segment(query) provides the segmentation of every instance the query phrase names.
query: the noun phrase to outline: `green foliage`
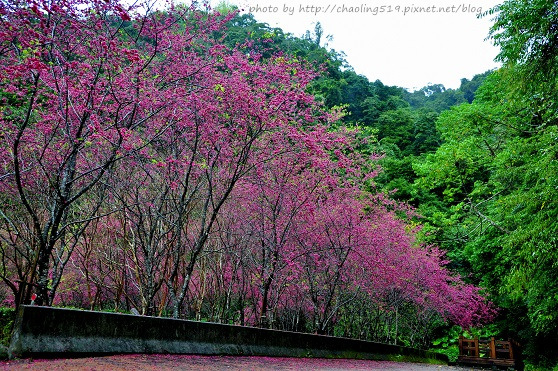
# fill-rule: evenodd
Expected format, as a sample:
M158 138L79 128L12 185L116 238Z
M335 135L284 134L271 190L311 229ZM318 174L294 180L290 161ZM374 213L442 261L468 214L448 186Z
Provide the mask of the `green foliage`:
M475 75L471 80L465 78L461 79L461 86L457 89L446 89L442 84L431 84L413 92L404 92L403 97L414 109L424 109L438 113L445 111L456 105L464 103L472 103L475 97L477 89L481 86L482 82L490 75L491 71L487 71L483 73Z
M0 345L8 346L10 342L12 333L13 325L15 317L15 310L12 308L0 307L0 322L1 336Z
M517 79L522 72L515 68L504 68L485 80L473 103L461 105L441 114L437 126L444 142L436 152L423 157L413 165L418 178L413 186L432 196L423 198L418 210L426 217L425 239L449 250L449 257L454 260L454 266L470 276L471 280L487 288L502 311L498 323L501 332L526 344L525 354L531 359L547 364L556 363L556 357L541 339L546 339L558 330L558 223L558 128L554 123L556 114L545 100L535 99L524 90L515 89L513 77ZM524 316L520 326L516 326L518 316Z
M505 63L522 65L525 69L525 73L530 68L530 73L535 74L541 72L548 76L555 78L558 53L558 4L552 0L507 0L488 13L495 14L494 23L489 35L500 49L497 59Z
M429 350L444 354L448 356L450 362L456 362L459 354L458 343L459 336L461 335L463 330L458 326L452 326L447 329L441 336L435 339L432 343L433 347Z
M523 344L524 354L533 364L551 367L558 362L556 354L558 323L558 171L557 81L556 72L558 49L555 45L558 39L557 4L552 1L531 1L509 0L499 6L491 36L502 49L498 59L504 63L504 67L483 79L482 85L476 91L474 100L467 94L467 103L442 113L436 125L444 142L435 152L418 158L412 164L417 177L411 188L418 197L419 211L424 217L423 239L447 249L454 268L469 276L472 281L487 288L496 304L501 308L494 335L515 338ZM450 330L435 342L451 350L451 338L456 336ZM441 89L431 89L429 95L442 94ZM461 88L468 88L465 81Z

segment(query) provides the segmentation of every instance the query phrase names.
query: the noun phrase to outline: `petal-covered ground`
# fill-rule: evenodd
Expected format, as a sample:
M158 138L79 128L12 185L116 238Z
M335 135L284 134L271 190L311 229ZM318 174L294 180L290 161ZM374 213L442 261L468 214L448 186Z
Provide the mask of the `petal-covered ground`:
M281 358L259 357L207 356L180 355L118 355L114 356L69 359L40 359L34 360L26 359L0 362L0 370L87 370L91 371L96 370L102 371L111 370L131 370L135 371L148 370L253 370L355 370L424 371L472 370L467 368L452 366L429 365L425 364L388 362L364 360L335 359Z

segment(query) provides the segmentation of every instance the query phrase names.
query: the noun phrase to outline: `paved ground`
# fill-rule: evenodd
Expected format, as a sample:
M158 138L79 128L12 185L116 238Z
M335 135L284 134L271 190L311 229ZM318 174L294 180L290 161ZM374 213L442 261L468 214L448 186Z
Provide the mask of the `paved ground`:
M469 368L450 366L444 366L409 363L386 362L362 360L328 359L275 358L265 357L197 356L177 355L120 355L114 356L75 359L21 360L0 362L0 370L43 370L47 371L64 370L97 370L101 371L112 370L118 371L125 370L141 371L146 370L150 371L181 370L251 370L255 371L262 370L326 370L330 371L339 370L377 370L400 371L444 371L473 370Z

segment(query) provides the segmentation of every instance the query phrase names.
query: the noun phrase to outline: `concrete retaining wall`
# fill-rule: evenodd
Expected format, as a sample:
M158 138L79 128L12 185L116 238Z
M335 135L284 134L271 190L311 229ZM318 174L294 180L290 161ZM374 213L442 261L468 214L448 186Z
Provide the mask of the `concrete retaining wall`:
M101 354L144 353L202 354L209 355L250 355L304 357L381 359L393 359L397 355L411 357L418 361L429 358L447 362L447 356L436 353L399 346L342 338L229 325L162 318L34 306L24 306L17 317L10 350L12 355L21 357L36 356L51 356L58 352L70 356Z

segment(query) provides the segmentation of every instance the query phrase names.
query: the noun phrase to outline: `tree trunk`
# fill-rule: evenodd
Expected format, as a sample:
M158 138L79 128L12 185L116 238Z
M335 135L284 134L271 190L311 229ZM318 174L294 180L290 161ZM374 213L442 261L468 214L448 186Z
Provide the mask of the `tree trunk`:
M42 248L39 253L38 259L37 280L37 297L34 304L41 305L50 305L49 300L48 290L49 282L49 273L50 253L46 248Z

